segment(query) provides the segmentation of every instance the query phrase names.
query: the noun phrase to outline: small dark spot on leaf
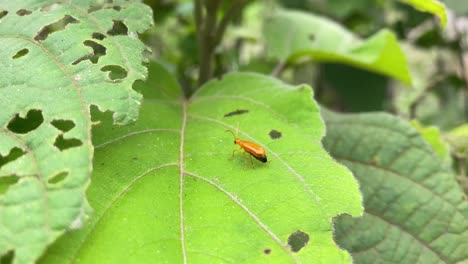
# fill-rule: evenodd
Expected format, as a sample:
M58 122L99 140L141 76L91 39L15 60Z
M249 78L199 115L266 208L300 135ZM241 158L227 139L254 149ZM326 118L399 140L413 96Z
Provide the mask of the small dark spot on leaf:
M2 264L13 263L13 260L15 256L15 252L13 250L9 250L7 253L0 257L0 263Z
M264 249L263 253L264 251L264 254L268 255L271 254L271 249L267 248L268 249Z
M126 35L128 34L128 30L127 26L122 22L124 21L118 20L113 20L113 27L108 31L107 32L108 34L113 36L118 35Z
M51 123L53 126L60 130L64 132L66 132L70 130L75 127L75 123L74 122L70 120L65 120L61 119L59 120L53 120Z
M17 59L22 57L26 55L27 53L28 55L29 50L25 48L19 51L11 58L16 59Z
M112 8L112 6L106 5L108 4L112 4L112 0L111 2L107 1L105 1L107 3L105 5L102 0L101 3L102 4L92 4L88 9L88 13L91 13L99 10Z
M2 11L0 11L0 19L1 19L7 15L8 13L8 11L4 10Z
M114 8L113 9L117 11L120 11L121 9L121 7L117 5L112 7Z
M121 66L115 65L109 65L102 67L100 70L104 72L109 71L109 73L108 75L110 79L114 81L123 79L127 77L127 71L123 68Z
M282 137L282 133L281 132L274 129L272 129L269 133L270 138L274 140L278 139Z
M309 34L308 38L309 36L309 40L314 41L315 39L315 35L313 34Z
M138 157L133 157L132 160L138 160Z
M14 175L10 176L6 176L0 177L0 195L2 195L6 193L9 187L17 183L19 179L19 177L18 177ZM3 263L1 260L0 263Z
M54 145L55 146L61 151L71 148L80 146L82 145L82 141L78 139L75 138L67 139L64 138L63 135L59 135L56 139Z
M17 147L15 147L10 150L9 154L8 154L5 156L0 155L0 168L6 164L15 160L27 153L21 149ZM0 179L2 178L1 176Z
M61 172L49 178L48 181L49 184L56 184L62 181L67 177L69 173L65 171L63 172Z
M64 30L68 24L73 23L79 23L79 20L78 20L73 17L69 15L65 15L62 19L54 23L48 25L44 27L38 32L34 38L35 40L40 41L46 40L48 36L53 33L62 30Z
M239 110L235 110L224 115L224 117L230 117L236 115L240 115L245 114L249 112L249 110L241 109L237 109Z
M93 34L92 32L92 37L95 39L102 40L106 38L107 37L103 34L98 32L94 32Z
M94 41L90 40L87 40L83 42L85 46L91 47L93 49L93 53L88 54L79 58L72 63L72 65L75 65L85 60L89 59L92 63L96 64L99 60L100 57L105 55L106 53L106 48L102 45Z
M31 14L32 12L28 10L24 9L21 9L17 11L16 14L20 16L23 16Z
M44 120L42 114L41 110L31 109L33 110L29 110L25 118L20 117L19 114L15 114L17 115L11 120L7 126L8 130L9 130L14 133L23 134L27 133L37 128L41 125Z
M306 246L309 240L309 235L306 233L299 230L297 230L290 235L288 239L288 244L293 252L299 252L302 248Z

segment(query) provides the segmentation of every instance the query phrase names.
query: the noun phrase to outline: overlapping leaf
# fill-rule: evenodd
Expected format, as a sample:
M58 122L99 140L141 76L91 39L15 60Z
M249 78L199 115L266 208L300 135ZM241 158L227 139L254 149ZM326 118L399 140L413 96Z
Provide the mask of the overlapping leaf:
M334 157L353 171L359 180L366 210L363 218L355 219L345 216L340 217L335 225L337 242L344 248L351 251L355 263L465 263L468 259L468 202L455 177L413 127L395 117L385 114L340 115L331 113L326 115L327 133L324 144Z
M80 227L90 209L84 193L89 183L92 166L91 123L89 109L91 105L114 112L114 120L118 123L127 123L137 118L141 96L130 88L136 79L144 79L147 73L142 63L144 46L137 38L137 34L150 26L152 17L150 8L140 3L121 1L99 5L93 1L66 1L60 4L50 0L25 1L0 1L0 109L0 191L0 255L8 253L14 257L14 263L31 263L41 255L46 246L67 230Z
M437 0L398 0L401 2L408 4L412 6L418 10L424 12L428 12L433 14L439 18L441 26L444 28L447 22L447 16L446 9L444 4Z
M140 118L134 126L117 128L111 127L104 122L93 131L96 146L95 171L88 195L96 215L85 228L59 240L45 255L43 263L67 263L76 261L82 263L181 263L185 260L190 263L350 263L349 254L336 246L332 238L331 218L340 213L359 215L362 210L357 183L349 171L335 162L323 149L320 142L324 129L317 107L312 98L312 90L306 86L292 87L271 78L254 74L231 74L224 76L222 80L209 82L189 101L182 100L174 81L166 82L168 75L157 65L153 65L149 81L142 89L146 90ZM254 159L252 166L250 159L239 152L231 159L231 153L236 147L227 129L231 130L242 139L254 142L266 149L269 162L262 163ZM305 239L309 240L303 248L299 246Z
M298 11L282 11L276 12L265 20L264 33L266 38L269 55L277 59L292 63L307 56L317 62L335 62L348 64L375 72L387 75L407 83L411 83L411 79L405 57L394 34L386 30L380 31L365 41L361 40L339 25L323 17L318 16Z

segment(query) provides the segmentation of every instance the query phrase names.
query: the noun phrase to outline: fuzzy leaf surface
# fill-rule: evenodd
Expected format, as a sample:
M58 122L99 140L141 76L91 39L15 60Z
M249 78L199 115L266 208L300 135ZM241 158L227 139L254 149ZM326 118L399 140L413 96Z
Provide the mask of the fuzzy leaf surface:
M343 115L330 113L326 115L327 135L324 140L324 144L333 157L349 168L359 180L366 210L363 218L355 219L348 216L340 216L335 223L336 238L339 245L351 252L355 263L466 263L468 259L468 205L466 197L457 182L455 176L440 158L411 125L393 116L381 113L371 114Z

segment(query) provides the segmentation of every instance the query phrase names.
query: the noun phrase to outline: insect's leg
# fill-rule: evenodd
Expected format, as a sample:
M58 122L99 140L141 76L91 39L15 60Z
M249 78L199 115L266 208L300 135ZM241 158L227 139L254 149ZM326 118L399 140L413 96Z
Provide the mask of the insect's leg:
M233 150L232 154L231 159L234 158L234 155L236 151L242 150L242 147L241 147L238 149Z
M242 157L243 155L244 166L244 170L246 166L246 159L245 154L247 154L247 152L243 152Z
M252 155L250 155L250 160L252 168L254 165L252 158Z

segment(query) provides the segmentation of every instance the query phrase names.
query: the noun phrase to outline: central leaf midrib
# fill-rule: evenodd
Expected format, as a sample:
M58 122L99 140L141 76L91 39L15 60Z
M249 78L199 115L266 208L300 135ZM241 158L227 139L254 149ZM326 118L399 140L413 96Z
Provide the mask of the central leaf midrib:
M184 178L184 148L185 132L187 120L187 102L184 97L181 99L182 113L182 122L180 132L180 136L179 159L179 214L180 230L181 246L183 262L184 264L187 263L186 251L185 246L184 220L183 209L183 200Z

